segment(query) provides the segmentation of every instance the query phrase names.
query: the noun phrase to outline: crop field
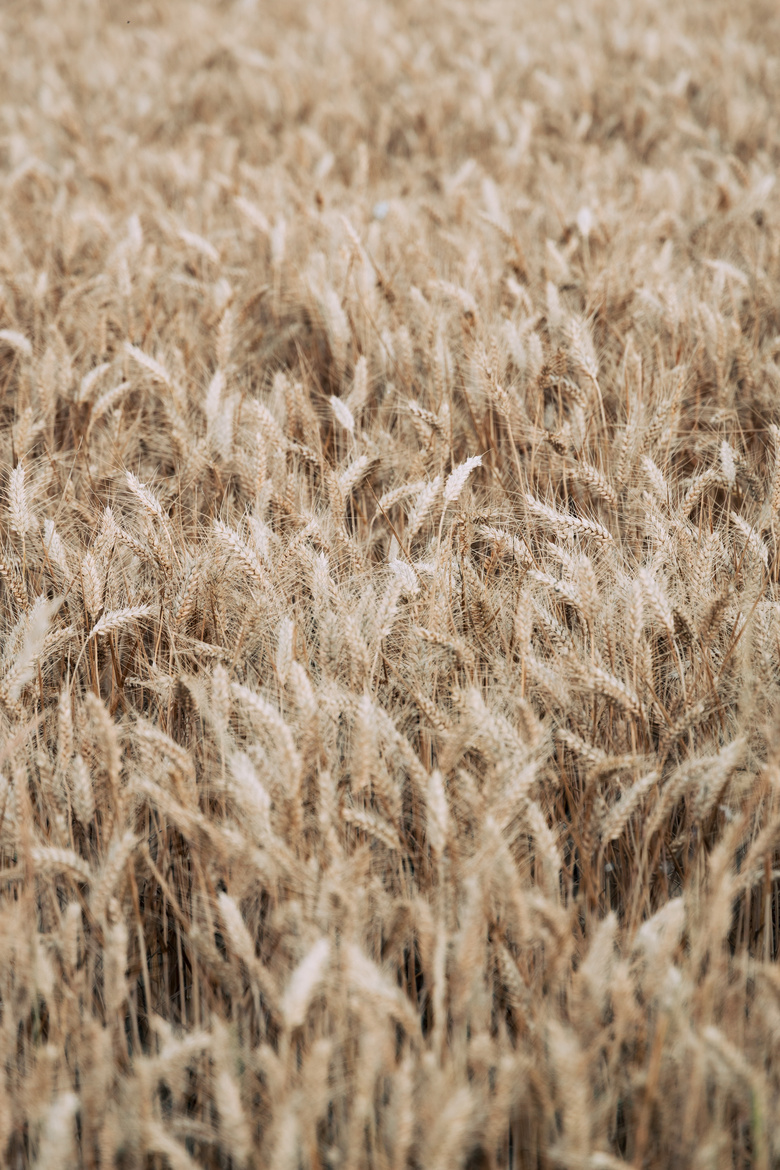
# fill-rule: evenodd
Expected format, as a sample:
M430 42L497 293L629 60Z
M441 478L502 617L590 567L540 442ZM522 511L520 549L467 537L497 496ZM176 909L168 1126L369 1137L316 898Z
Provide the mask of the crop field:
M479 0L3 0L0 15L0 1162L11 1170L779 1170L780 1154L780 10L774 0Z

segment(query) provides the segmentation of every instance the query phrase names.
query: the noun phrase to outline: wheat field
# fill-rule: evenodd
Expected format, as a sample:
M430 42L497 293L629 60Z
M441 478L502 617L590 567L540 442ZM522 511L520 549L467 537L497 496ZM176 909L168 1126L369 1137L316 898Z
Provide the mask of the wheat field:
M556 6L506 0L136 0L4 0L0 23L0 1165L45 1170L587 1170L780 1167L780 203L780 9L770 0L581 0Z

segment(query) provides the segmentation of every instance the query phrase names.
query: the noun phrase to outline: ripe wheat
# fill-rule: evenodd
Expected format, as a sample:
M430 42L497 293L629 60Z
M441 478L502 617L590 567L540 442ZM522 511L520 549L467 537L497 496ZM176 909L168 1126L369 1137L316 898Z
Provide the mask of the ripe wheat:
M780 711L780 197L777 186L780 18L763 0L470 4L462 0L222 2L115 5L0 5L0 779L0 1164L11 1167L362 1170L780 1166L778 715Z

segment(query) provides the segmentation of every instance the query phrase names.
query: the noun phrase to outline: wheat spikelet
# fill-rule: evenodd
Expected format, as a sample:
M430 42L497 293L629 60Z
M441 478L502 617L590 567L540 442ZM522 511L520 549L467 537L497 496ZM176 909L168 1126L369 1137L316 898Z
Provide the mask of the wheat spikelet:
M209 438L213 438L220 413L225 382L224 372L218 368L215 372L209 384L204 401L203 407L207 423L207 431Z
M448 802L443 778L441 772L435 768L431 773L428 781L427 798L427 831L428 839L435 854L441 859L448 839L450 815Z
M330 565L326 552L312 553L310 549L306 549L307 557L310 569L313 594L319 610L327 609L331 604L335 604L337 600L337 591L330 574Z
M488 393L490 398L495 404L505 419L510 423L516 420L522 424L525 420L522 412L516 401L512 399L506 389L494 378L489 378L488 383Z
M90 617L96 618L103 608L103 601L104 583L99 572L94 558L91 553L87 553L82 559L81 566L81 575L84 603Z
M253 1150L253 1144L251 1132L242 1103L239 1087L225 1059L214 1080L214 1096L220 1120L220 1131L223 1136L222 1145L238 1165L246 1165Z
M591 767L595 767L604 762L607 754L596 746L591 744L569 729L560 726L555 729L555 739L564 744L576 755L581 758Z
M631 818L657 783L659 778L657 771L653 770L649 772L634 783L628 791L623 793L621 800L609 811L600 828L600 834L603 845L608 844L620 837Z
M438 731L443 733L451 729L452 725L448 716L431 700L424 695L419 691L414 691L412 696L416 704L425 715L433 727Z
M569 582L555 577L550 574L533 569L530 569L528 574L530 578L542 584L558 597L569 602L579 609L583 608L583 601L578 590Z
M565 709L569 701L567 688L557 672L539 659L535 655L528 653L525 657L526 668L532 679L552 700L558 706Z
M131 386L130 381L122 381L102 394L92 405L87 431L87 438L96 423L116 405Z
M618 503L616 493L609 482L598 469L585 462L578 462L572 469L571 473L574 478L590 490L593 494L602 499L614 509Z
M408 597L413 597L420 592L420 587L419 578L415 568L406 561L399 558L395 558L390 561L389 566L400 585L402 593Z
M128 830L119 838L113 841L107 856L96 878L93 878L93 886L90 898L90 907L98 921L105 920L109 905L114 896L122 874L138 843L138 839L132 831Z
M293 1029L300 1026L305 1020L312 998L325 979L331 955L331 947L329 939L321 937L312 946L293 971L282 996L281 1005L282 1013L288 1028Z
M144 1119L141 1131L141 1137L144 1149L151 1157L162 1156L170 1165L172 1170L196 1170L198 1164L188 1154L184 1146L173 1138L160 1122L155 1121L152 1116Z
M390 849L400 853L402 847L398 835L390 824L378 815L356 807L351 807L344 805L341 810L341 819L347 824L353 825L360 829L368 835L380 841Z
M368 396L368 364L365 355L361 355L355 364L352 388L345 403L354 417L359 417L366 403Z
M641 457L641 464L647 480L658 503L664 506L668 504L669 498L669 488L660 469L652 458L646 454Z
M386 589L378 605L374 625L375 635L380 642L386 638L391 632L398 613L400 599L405 588L405 579L396 572ZM416 577L414 583L416 587Z
M255 766L245 753L235 752L230 759L231 782L230 791L242 813L255 840L261 845L267 844L272 838L271 814L272 804L269 793L259 778Z
M555 527L558 531L571 532L590 535L601 541L613 544L613 538L610 532L600 524L594 521L559 512L555 509L540 502L530 493L525 493L525 500L531 513Z
M294 643L295 629L294 624L288 617L282 620L278 635L276 659L276 670L281 683L285 686L292 665L294 654Z
M128 548L137 556L143 560L152 560L152 555L147 548L123 528L116 523L112 516L108 526L112 535Z
M634 654L637 653L641 639L645 620L644 592L641 580L637 579L632 584L627 613L627 619L628 631L630 635Z
M554 834L550 829L546 818L535 801L529 800L523 805L522 816L537 843L537 847L547 868L547 880L551 891L555 890L563 863Z
M693 811L696 818L704 824L714 808L723 798L723 794L734 771L739 765L745 752L745 740L741 737L723 748L717 755L697 761L698 765L704 770L705 774L696 794Z
M238 905L227 893L223 892L217 896L217 904L221 918L225 925L230 945L234 952L246 965L251 972L257 963L254 944L248 931Z
M770 430L773 436L774 444L774 466L770 498L770 505L773 513L780 511L780 429L776 424L772 424Z
M627 712L632 715L640 715L642 707L638 696L625 684L608 672L594 664L590 664L586 671L586 682L595 692L613 700Z
M173 738L145 720L140 719L135 722L133 729L134 736L144 745L148 745L154 755L155 762L159 762L161 755L176 773L177 777L184 779L190 785L194 784L195 778L192 758L189 752L179 745Z
M568 324L568 336L573 358L595 385L597 385L599 369L593 341L588 328L584 320L577 317L570 317Z
M541 623L550 642L558 650L566 654L576 654L574 642L570 631L559 623L547 610L544 606L539 605L532 599L531 603L535 614Z
M443 497L446 504L457 501L470 474L474 468L482 465L482 456L472 456L452 471L445 482Z
M87 401L91 398L95 388L102 377L111 367L109 362L103 362L95 367L82 377L77 397L77 402L83 402Z
M233 291L225 281L224 293L226 305L220 321L217 335L216 354L218 367L222 369L229 369L235 341L235 314L230 302L233 296Z
M18 699L22 690L32 678L37 664L45 652L50 623L60 606L61 599L49 601L41 595L36 601L26 618L24 640L12 663L0 681L0 695L15 703Z
M26 591L13 568L6 560L0 557L0 575L13 596L19 609L23 612L27 611L29 603Z
M76 1092L67 1091L59 1094L46 1111L36 1164L42 1168L46 1167L52 1170L66 1170L74 1164L76 1144L76 1130L75 1119L81 1103Z
M87 883L93 882L93 874L87 862L72 850L53 847L35 846L31 850L31 859L37 870L43 873L61 872L70 874L80 881Z
M720 460L723 476L727 485L732 486L736 483L736 460L737 454L727 441L723 440L719 449Z
M139 621L151 615L154 608L150 605L140 605L107 612L96 622L89 633L87 641L91 641L94 637L106 635L113 632L132 622Z
M637 432L639 432L639 427L635 418L629 418L617 443L617 461L615 465L614 481L621 490L626 486L630 464L633 458Z
M356 459L342 472L337 477L339 490L345 499L367 474L373 460L368 454L363 454Z
M143 484L133 473L128 471L125 476L128 488L139 501L148 514L159 520L161 524L165 525L165 516L161 504L152 491Z
M442 483L440 476L436 476L418 495L408 519L407 532L407 544L409 544L419 532L432 509L441 489Z
M412 495L418 495L427 486L425 481L417 481L412 483L402 484L391 490L384 492L379 499L379 504L388 511L394 505Z
M52 521L47 518L44 522L44 544L50 558L67 579L69 576L69 572L65 547Z
M373 773L379 765L376 732L372 719L372 702L365 694L358 703L353 726L353 735L351 747L352 761L350 772L350 784L354 794L369 788Z
M19 820L19 794L17 788L17 784L25 782L25 777L20 774L15 774L13 782L8 782L5 778L0 779L0 814L2 818L2 830L5 841L14 847L18 844Z
M71 762L70 769L70 785L73 813L83 826L87 826L93 819L95 812L95 800L92 782L88 768L81 754L77 753Z
M219 520L215 520L213 525L215 534L220 543L234 555L258 584L265 586L267 582L267 575L255 553L249 546L236 532L223 522Z
M175 626L184 627L195 612L202 573L202 564L197 560L187 568L172 607L172 614Z
M369 1013L377 1012L399 1020L404 1027L414 1029L417 1024L416 1014L411 1008L407 999L376 963L371 960L360 947L353 943L347 943L343 948L345 974L349 987L358 1003L362 1002Z
M730 1042L719 1028L709 1024L704 1031L703 1038L712 1055L719 1072L722 1072L724 1066L729 1070L738 1082L749 1088L751 1092L756 1093L754 1072L736 1047Z
M53 764L46 752L40 751L36 753L35 760L41 790L46 799L54 805L58 813L63 814L67 813L67 794L59 768L56 772Z
M178 225L175 230L177 235L181 241L213 263L219 263L219 254L215 247L207 240L203 237Z
M60 943L67 968L73 973L79 964L79 957L82 913L80 905L75 902L70 902L65 909L62 918L62 924L60 930Z
M338 375L342 375L346 362L347 352L351 336L349 323L336 290L329 285L325 288L321 303L322 309L327 326L331 348Z
M211 683L211 699L212 715L216 729L220 735L224 735L228 727L231 710L230 681L227 670L221 663L217 663L212 670Z
M25 482L25 469L23 464L19 463L11 472L9 478L9 507L11 528L23 538L28 532L37 528L37 522L31 509L28 498L28 494Z
M61 767L66 767L74 751L74 734L71 701L68 689L64 688L60 693L58 704L58 761Z
M437 631L422 627L414 627L413 632L416 636L426 643L440 647L460 656L466 652L466 648L464 643L449 638Z
M674 619L671 605L665 593L648 569L640 568L638 577L643 599L647 607L655 618L664 628L671 638L674 634Z
M680 504L680 514L686 517L699 502L708 486L719 482L720 478L719 473L711 468L694 477L687 491Z
M679 367L671 372L675 376L675 383L671 394L658 403L647 425L645 436L645 443L647 447L652 447L659 439L668 425L670 417L677 407L684 385L685 367Z
M27 358L31 358L33 353L31 344L27 337L22 333L16 330L10 329L0 329L0 341L11 347Z
M525 656L531 651L531 640L533 633L533 616L536 612L529 598L520 592L512 625L512 633L517 645L520 655Z
M749 548L754 555L761 560L767 569L769 566L769 552L765 543L761 538L755 528L748 524L743 517L732 511L730 515L731 520L745 539Z
M410 399L405 404L405 408L408 413L412 415L413 419L426 424L422 428L416 427L418 433L423 441L427 439L431 431L437 434L442 434L443 430L441 422L435 413L423 407L414 399Z
M465 316L476 319L478 312L475 299L467 290L451 282L443 280L429 281L429 287L433 290L439 291L456 302Z
M664 514L660 511L654 498L648 492L642 492L643 507L643 517L645 524L645 530L654 540L664 552L668 554L672 548L670 536L671 526Z
M268 219L264 212L253 202L242 196L238 195L234 200L235 204L247 218L261 233L266 234L270 233L270 224Z
M288 772L287 781L291 784L290 797L295 800L301 765L300 756L296 748L293 736L289 726L275 708L258 694L241 684L233 683L230 687L230 693L244 704L244 705L272 735L275 743L287 764Z
M659 830L679 799L684 795L692 795L692 803L696 804L700 787L697 783L700 769L697 761L689 761L670 775L661 789L659 795L645 819L643 825L645 842L647 841Z
M170 388L172 385L172 380L170 375L166 369L160 362L146 354L139 348L126 341L124 347L124 352L148 372L157 380Z
M445 1170L452 1162L457 1150L468 1144L468 1138L473 1126L472 1116L473 1106L472 1095L468 1087L464 1086L452 1095L447 1101L431 1133L427 1135L425 1150L425 1164L433 1170Z
M114 793L118 792L121 767L121 750L116 726L104 704L93 692L89 692L85 697L85 705L90 725L97 745L100 750L103 763Z
M335 396L331 396L330 403L334 415L342 427L350 433L354 435L355 425L354 417L348 405L342 400Z
M533 563L524 544L520 539L501 528L480 524L478 531L494 544L502 551L507 548L512 554L518 565L526 569Z

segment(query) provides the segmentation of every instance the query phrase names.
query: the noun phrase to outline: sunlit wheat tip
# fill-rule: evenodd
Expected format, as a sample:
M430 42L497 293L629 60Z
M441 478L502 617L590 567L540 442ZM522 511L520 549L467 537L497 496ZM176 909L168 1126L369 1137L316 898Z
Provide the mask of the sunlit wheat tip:
M288 1028L296 1028L304 1021L313 996L325 978L330 957L331 947L329 938L323 937L316 941L292 973L284 992L281 1005Z
M11 472L9 478L9 504L11 527L21 536L25 536L28 532L37 527L37 523L30 507L27 487L25 481L26 474L24 465L20 462Z
M444 498L446 502L455 502L459 497L471 472L474 468L482 465L482 455L470 457L451 472L446 481L444 488Z
M332 409L335 416L343 428L347 430L350 434L354 434L355 425L355 421L351 411L343 400L335 396L331 396L330 403Z

